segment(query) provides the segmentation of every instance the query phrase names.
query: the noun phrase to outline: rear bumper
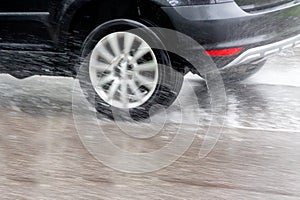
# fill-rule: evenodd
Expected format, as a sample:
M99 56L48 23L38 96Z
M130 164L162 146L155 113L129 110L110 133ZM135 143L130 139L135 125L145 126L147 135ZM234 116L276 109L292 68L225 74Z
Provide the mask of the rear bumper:
M236 58L224 67L224 69L230 67L238 65L246 64L254 62L262 59L267 58L286 49L292 48L295 47L300 47L300 33L299 35L277 42L266 45L260 46L246 50Z
M243 47L244 51L237 55L228 57L215 57L213 58L219 67L223 67L228 65L232 65L233 61L246 52L249 54L250 49L274 43L294 37L300 33L300 3L291 4L273 9L265 10L258 13L248 13L244 11L234 2L229 3L207 5L190 6L174 7L164 7L163 9L167 15L168 15L176 30L185 34L196 40L198 42L207 50L216 49L223 49L235 47Z

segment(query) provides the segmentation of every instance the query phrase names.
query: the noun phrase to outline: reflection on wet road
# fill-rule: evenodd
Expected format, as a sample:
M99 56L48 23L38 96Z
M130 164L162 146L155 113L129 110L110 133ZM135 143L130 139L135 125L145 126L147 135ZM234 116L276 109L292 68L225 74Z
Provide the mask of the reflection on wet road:
M224 132L217 145L208 157L204 159L198 159L199 148L204 137L205 128L209 124L211 116L210 109L210 98L200 78L189 75L182 91L181 98L182 107L195 114L203 128L192 146L180 159L170 166L154 173L139 175L123 174L104 166L88 153L82 144L77 134L72 116L72 96L73 80L69 78L35 77L23 80L18 80L6 75L0 75L0 195L1 199L300 199L300 176L299 172L300 162L300 51L296 51L296 55L272 58L261 72L243 83L226 86L228 105L228 109ZM136 144L125 137L119 137L121 131L112 123L107 123L103 129L122 147L129 146L134 149L145 148L150 149L161 148L160 140L167 142L172 136L173 128L181 121L178 115L180 109L178 105L174 105L169 112L170 116L164 131L160 134L158 138ZM194 119L183 118L183 128L187 133L191 127L195 126ZM197 110L191 104L195 99L200 106ZM191 98L191 92L196 92L196 99ZM187 90L188 86L192 87L193 91Z

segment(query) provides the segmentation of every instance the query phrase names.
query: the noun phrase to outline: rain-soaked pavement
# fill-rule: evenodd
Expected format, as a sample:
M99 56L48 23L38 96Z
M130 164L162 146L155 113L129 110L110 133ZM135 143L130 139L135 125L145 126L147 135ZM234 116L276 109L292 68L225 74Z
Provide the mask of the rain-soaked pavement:
M187 77L181 96L181 106L194 114L181 120L179 116L180 106L174 105L170 110L168 120L164 129L156 139L128 141L133 138L120 137L120 129L112 122L106 121L102 128L118 145L132 149L146 148L146 150L160 148L169 141L176 126L181 122L185 135L192 127L201 126L193 145L181 158L168 167L154 172L137 175L119 172L105 166L94 158L86 149L78 136L72 113L72 93L74 80L69 78L35 77L19 80L7 75L0 75L0 199L300 199L300 63L300 53L299 48L294 55L281 55L271 59L263 69L256 75L242 83L226 86L228 108L223 133L212 152L205 159L199 159L198 153L211 117L210 108L210 99L201 79L191 75ZM198 109L188 108L195 100L199 105ZM200 120L195 123L195 117Z

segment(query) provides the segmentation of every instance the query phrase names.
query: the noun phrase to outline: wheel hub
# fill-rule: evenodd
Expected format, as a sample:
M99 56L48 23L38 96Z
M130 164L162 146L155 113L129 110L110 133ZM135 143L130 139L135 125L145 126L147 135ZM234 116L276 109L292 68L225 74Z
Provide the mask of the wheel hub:
M135 34L124 32L117 32L108 35L98 42L91 55L89 71L90 73L90 78L93 86L98 95L107 103L118 108L136 108L148 101L154 92L158 81L158 64L154 53L149 45L141 38ZM111 51L106 48L110 46Z

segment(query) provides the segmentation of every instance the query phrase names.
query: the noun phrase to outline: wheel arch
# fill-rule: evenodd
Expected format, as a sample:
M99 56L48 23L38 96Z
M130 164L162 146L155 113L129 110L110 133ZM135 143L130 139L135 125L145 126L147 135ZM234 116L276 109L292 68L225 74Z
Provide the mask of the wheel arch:
M87 32L92 30L101 23L105 22L106 20L110 20L118 18L130 18L135 20L149 22L148 26L149 25L168 28L174 28L168 16L164 12L161 8L164 4L164 0L101 0L103 1L95 0L64 0L60 5L60 9L59 13L54 15L52 21L57 24L58 40L59 43L64 43L72 31L81 26L80 23L86 26L82 28L86 30Z
M97 0L64 0L61 6L62 10L61 14L56 17L55 21L59 21L58 30L58 40L59 46L65 47L73 52L78 53L80 50L81 45L87 35L95 28L106 21L121 18L129 18L137 21L143 23L148 26L153 26L174 29L174 27L170 19L161 7L165 5L165 1L161 0L105 0L101 1ZM172 54L170 56L174 67L179 71L185 70L187 69L186 64L183 68L181 64L185 63L181 58ZM74 32L82 32L81 38L74 38ZM72 39L76 40L75 44L70 44ZM111 12L115 9L120 9L113 12ZM113 7L118 2L117 7ZM91 8L93 12L89 12Z

